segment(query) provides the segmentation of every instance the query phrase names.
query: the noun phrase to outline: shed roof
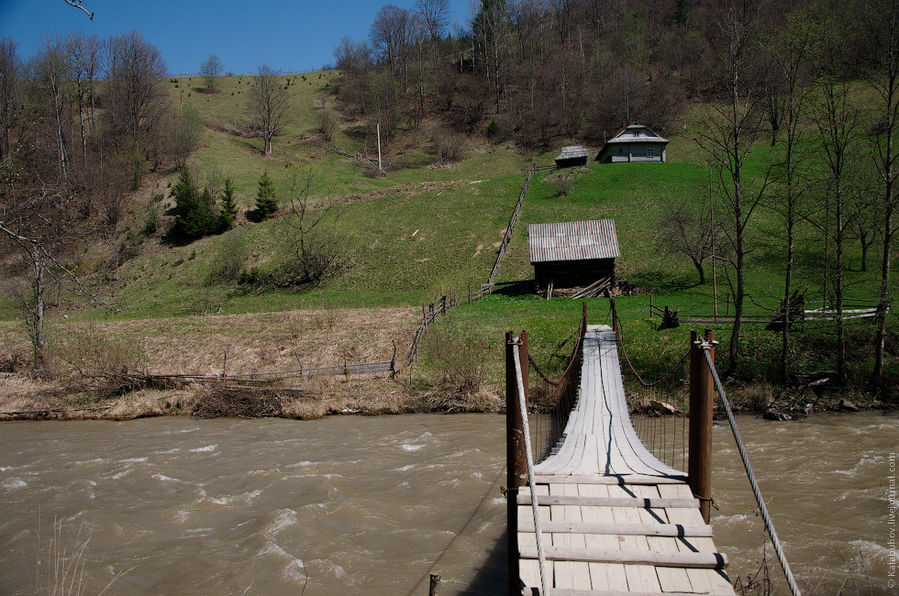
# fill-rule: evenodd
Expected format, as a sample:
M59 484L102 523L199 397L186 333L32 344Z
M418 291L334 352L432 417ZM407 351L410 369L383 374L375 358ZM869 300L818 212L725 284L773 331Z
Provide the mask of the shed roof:
M558 261L586 260L616 258L620 256L614 220L604 219L587 221L528 225L528 243L531 263Z
M608 140L606 144L625 143L644 143L648 142L659 143L669 143L668 139L663 138L648 127L637 122L635 122L626 127L614 137Z
M555 159L556 161L568 159L588 157L588 150L582 146L563 146L561 152Z

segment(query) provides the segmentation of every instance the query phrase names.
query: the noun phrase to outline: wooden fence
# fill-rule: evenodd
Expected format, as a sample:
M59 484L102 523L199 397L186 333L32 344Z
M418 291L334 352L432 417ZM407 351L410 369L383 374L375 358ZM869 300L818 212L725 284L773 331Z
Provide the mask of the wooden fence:
M450 309L461 303L470 303L480 299L489 294L493 290L494 284L482 284L477 291L469 291L464 294L456 293L450 296L443 296L428 305L422 305L422 321L415 334L411 345L404 359L404 366L410 366L417 358L421 340L428 326L435 321L440 314L444 314Z
M440 314L445 314L448 310L461 303L470 303L480 299L492 292L495 285L495 279L519 215L520 210L528 189L531 177L539 168L534 167L528 172L505 232L497 257L487 283L481 285L475 292L470 289L464 294L457 292L451 295L445 295L428 305L422 305L422 320L414 336L410 347L403 361L405 366L410 366L417 358L421 341L428 326L435 321Z
M843 320L870 318L875 317L877 312L876 301L860 299L848 299L843 302L842 315ZM725 300L725 314L684 314L678 316L678 322L688 324L733 324L735 319L730 313L731 301L729 295ZM823 322L836 320L838 314L835 308L803 309L803 317L795 322ZM750 313L742 315L742 322L748 324L770 324L781 314L778 309L767 309L769 314ZM653 298L650 294L649 311L650 318L661 317L664 321L672 312L669 306L660 307L653 303Z
M487 283L489 285L493 284L498 273L501 262L509 242L523 202L528 190L530 180L536 169L532 169L527 175L525 182L519 195L518 199L507 227L495 262Z

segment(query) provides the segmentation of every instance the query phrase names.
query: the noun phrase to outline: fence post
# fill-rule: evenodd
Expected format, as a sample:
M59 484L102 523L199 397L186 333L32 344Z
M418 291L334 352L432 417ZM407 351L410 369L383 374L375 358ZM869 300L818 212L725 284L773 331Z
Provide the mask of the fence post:
M713 408L713 380L699 341L699 336L695 330L691 330L690 342L690 389L688 482L694 496L700 500L700 513L707 524L710 518L711 492L711 464ZM706 328L705 339L710 342L714 339L714 332ZM714 363L714 349L710 353Z
M507 570L508 594L520 593L520 582L517 503L519 487L524 485L524 478L526 478L526 455L524 451L523 419L519 408L517 382L513 347L516 343L511 330L506 332L506 396L507 488L507 530L508 566ZM523 333L519 349L520 357L523 347L526 355L526 334ZM526 364L521 367L524 376Z
M618 324L617 309L616 304L614 298L610 298L611 314L611 318L612 328L617 334L618 328Z
M651 293L649 296L649 318L652 319L653 317L653 297Z

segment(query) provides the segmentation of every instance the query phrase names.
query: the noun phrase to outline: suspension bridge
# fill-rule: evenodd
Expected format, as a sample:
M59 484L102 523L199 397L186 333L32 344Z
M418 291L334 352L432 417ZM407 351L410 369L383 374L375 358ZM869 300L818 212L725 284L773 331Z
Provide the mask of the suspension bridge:
M576 596L593 593L616 594L735 594L726 572L727 557L716 548L709 520L711 497L710 469L713 377L726 406L726 399L714 369L712 335L691 338L690 460L686 474L655 457L636 433L622 382L616 329L605 325L587 325L585 306L578 338L568 368L558 381L549 380L528 356L527 333L518 338L506 333L508 462L509 594ZM527 402L530 368L555 389L555 414L534 417L544 428L531 433ZM771 525L767 527L794 594L798 592ZM765 521L771 524L744 452L740 449ZM735 439L741 444L734 424Z

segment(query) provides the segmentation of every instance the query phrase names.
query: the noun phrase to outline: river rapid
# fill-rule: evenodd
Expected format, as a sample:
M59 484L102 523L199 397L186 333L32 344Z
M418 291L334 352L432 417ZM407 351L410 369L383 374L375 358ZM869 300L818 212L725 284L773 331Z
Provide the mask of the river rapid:
M497 415L411 415L386 417L333 417L316 421L162 418L117 422L0 422L0 594L30 593L53 583L51 567L87 542L82 559L88 595L109 587L106 594L388 594L427 594L429 572L442 575L442 594L504 592L505 505L499 488L504 482L504 419ZM898 417L864 413L848 415L819 415L800 422L770 422L746 415L737 418L768 506L800 583L809 592L834 593L842 586L853 594L890 594L888 496L899 443ZM713 487L718 510L713 513L716 543L730 557L732 580L754 574L760 567L765 536L728 427L716 424ZM779 569L769 550L769 571L782 592Z

